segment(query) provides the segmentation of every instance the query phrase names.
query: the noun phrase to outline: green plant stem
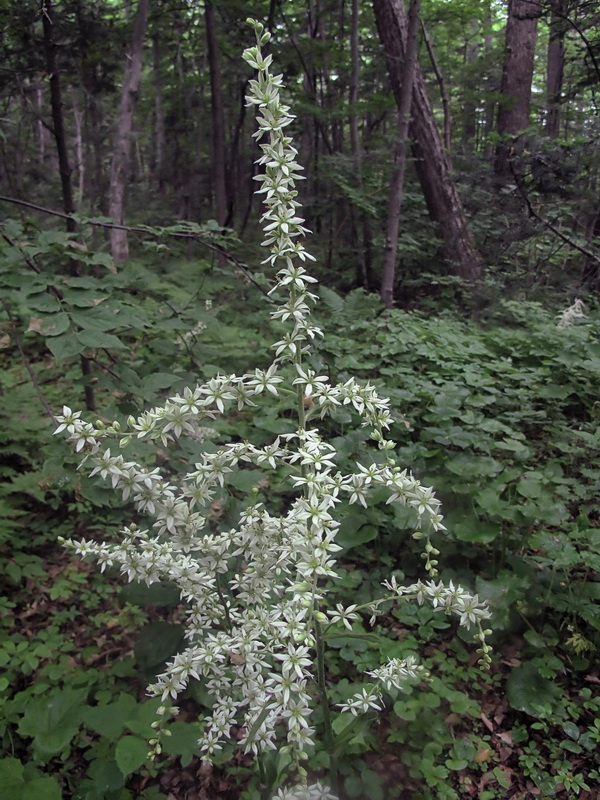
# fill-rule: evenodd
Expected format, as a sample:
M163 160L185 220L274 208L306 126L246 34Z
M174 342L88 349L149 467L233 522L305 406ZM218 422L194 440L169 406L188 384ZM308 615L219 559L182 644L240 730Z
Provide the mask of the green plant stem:
M334 733L332 727L325 675L324 650L324 642L320 623L315 618L314 626L316 646L317 664L317 683L320 702L323 714L324 736L324 742L326 751L329 755L330 759L330 787L333 794L338 795L338 778L337 759L335 753Z
M223 594L219 579L220 577L217 572L215 586L222 606L227 624L228 629L230 632L232 628L232 624L226 600Z

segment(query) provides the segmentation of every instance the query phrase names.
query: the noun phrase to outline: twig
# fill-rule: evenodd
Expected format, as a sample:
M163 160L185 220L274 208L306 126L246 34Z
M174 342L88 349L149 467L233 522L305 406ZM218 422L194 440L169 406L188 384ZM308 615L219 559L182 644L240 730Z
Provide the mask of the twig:
M513 165L511 163L511 171L517 188L527 206L529 214L557 236L564 242L573 248L589 258L600 264L600 257L587 248L579 244L561 231L555 224L541 215L534 209L530 199L520 179L517 175Z
M124 230L128 232L149 234L158 239L162 235L196 241L211 250L222 255L246 276L265 296L270 298L268 292L257 282L248 266L235 257L221 246L208 241L200 234L181 231L169 231L164 229L159 232L148 226L131 226L118 224L111 221L106 221L83 217L79 215L71 215L26 201L6 196L0 194L0 201L6 202L25 207L46 214L69 220L77 221L83 224L110 229Z
M444 144L447 152L450 152L451 146L451 129L452 125L449 99L444 78L439 65L428 31L422 18L421 17L420 23L426 47L438 85L443 108L444 124Z

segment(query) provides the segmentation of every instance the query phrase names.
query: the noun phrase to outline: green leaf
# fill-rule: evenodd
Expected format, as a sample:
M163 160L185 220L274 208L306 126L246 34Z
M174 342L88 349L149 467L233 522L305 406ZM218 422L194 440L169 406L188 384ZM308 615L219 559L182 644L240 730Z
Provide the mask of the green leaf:
M148 606L162 606L170 608L176 607L180 601L180 592L176 584L168 581L161 581L153 583L149 586L144 583L133 582L125 585L120 592L120 600L124 603L129 603L143 607Z
M116 336L100 330L83 330L75 335L80 344L87 348L124 348L125 344Z
M575 741L579 740L580 736L580 732L578 727L573 723L569 721L562 723L562 728L565 734Z
M250 469L240 469L227 477L227 483L244 494L250 493L255 486L262 480L266 478L265 473L260 470Z
M196 724L180 721L176 721L168 727L170 735L164 737L162 741L163 751L169 754L179 756L182 768L187 766L192 760L198 749L199 728Z
M365 514L357 511L343 518L340 525L336 538L336 542L346 549L350 549L366 542L374 540L378 535L378 530L372 524L366 524L370 518Z
M121 693L116 701L107 704L94 707L86 707L83 714L84 724L92 730L111 741L117 740L125 728L125 724L135 711L138 704L133 696Z
M459 455L445 463L445 468L453 473L467 479L478 479L485 476L487 477L496 475L501 472L503 466L501 462L489 457L478 457L469 452L469 454Z
M13 796L18 797L17 793L25 783L23 775L24 770L23 765L18 759L10 757L0 759L0 784L7 797Z
M540 634L533 630L527 630L523 635L523 637L528 644L537 649L543 649L547 647L547 643L545 638Z
M71 332L47 339L46 344L54 356L57 361L62 361L73 357L83 352L84 348L77 338Z
M72 739L79 729L82 722L84 704L88 689L73 690L65 689L60 692L47 697L38 698L29 704L18 728L19 732L34 739L33 746L38 755L43 757L59 755L66 751Z
M534 665L530 662L525 662L520 666L513 669L507 680L507 696L509 703L514 710L523 711L533 717L546 717L546 709L551 709L554 704L562 695L560 688L553 682L542 677Z
M544 491L543 485L544 483L544 478L540 473L530 472L525 474L517 484L517 491L522 496L529 499L535 499L541 497Z
M44 776L35 778L27 783L23 788L20 796L20 800L62 800L63 795L60 787L55 778L48 776Z
M486 544L495 540L502 533L502 527L499 523L485 522L470 515L461 521L451 525L451 530L458 540L462 541Z
M132 735L127 735L120 739L116 745L115 754L116 761L119 768L124 777L126 777L141 767L147 759L149 749L146 740L138 736Z
M124 786L124 778L122 773L115 761L111 761L99 759L91 763L88 770L89 776L93 781L98 790L102 792L112 792L117 791Z
M136 659L142 669L151 669L160 666L177 652L184 639L184 630L182 626L169 623L162 621L147 624L141 631L134 648Z
M464 759L448 759L445 761L445 765L449 770L459 771L464 769L468 766L468 762Z

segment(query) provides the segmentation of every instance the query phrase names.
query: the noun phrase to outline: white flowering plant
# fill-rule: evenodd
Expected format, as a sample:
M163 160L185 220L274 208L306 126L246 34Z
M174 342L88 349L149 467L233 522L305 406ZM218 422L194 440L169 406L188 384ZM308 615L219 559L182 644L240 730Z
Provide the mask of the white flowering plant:
M132 582L174 581L186 610L186 644L147 690L162 700L151 746L158 753L177 699L192 680L202 681L214 703L197 746L203 758L210 762L233 734L244 751L258 756L277 749L286 781L293 779L293 788L264 787L278 798L332 798L336 795L335 744L324 656L329 631L358 631L392 600L427 602L440 612L457 616L459 625L475 628L482 663L490 663L485 624L490 615L487 606L462 588L436 580L439 551L431 539L445 530L436 495L393 461L394 442L387 437L391 421L389 401L379 396L374 387L351 379L336 385L310 368L311 349L322 332L311 320L311 308L317 300L306 265L314 260L301 242L306 233L295 188L301 172L287 127L294 119L281 97L282 77L271 74L271 56L261 50L270 38L262 24L252 21L258 45L245 51L244 59L258 74L251 82L247 101L256 111L261 148L259 190L266 208L261 220L268 263L275 273L273 318L282 329L270 367L239 375L219 375L120 425L85 422L80 413L64 406L56 433L64 432L93 475L98 475L135 508L135 521L125 527L119 542L63 541L73 553L95 559L102 570L115 566ZM367 507L370 491L381 486L388 490L388 502L411 507L418 522L414 537L424 543L424 565L429 579L401 587L393 577L384 583L385 593L365 606L328 603L328 594L339 578L336 509L342 501ZM167 448L187 438L200 442L219 417L289 395L297 417L296 430L259 447L248 441L230 441L207 453L177 481L167 474L127 458L124 453L133 440ZM226 491L234 471L249 467L280 471L289 478L293 497L284 513L274 514L252 494L232 527L215 526L209 512L215 496ZM382 457L344 474L336 465L337 452L320 431L321 422L339 407L347 407L362 421ZM341 711L355 715L383 709L386 694L427 677L425 669L412 657L394 658L368 674L371 682L340 706ZM309 783L306 762L319 734L331 758L330 787ZM320 706L323 730L316 731L313 711Z

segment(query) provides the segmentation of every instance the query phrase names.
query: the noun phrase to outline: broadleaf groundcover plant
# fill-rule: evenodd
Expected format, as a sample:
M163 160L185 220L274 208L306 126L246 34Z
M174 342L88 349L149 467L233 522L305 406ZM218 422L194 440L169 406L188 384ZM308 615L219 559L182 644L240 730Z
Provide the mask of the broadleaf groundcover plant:
M311 320L315 281L304 268L313 259L301 243L305 233L295 186L301 171L291 139L284 130L294 118L281 98L282 78L271 73L271 56L261 52L270 37L261 24L252 21L258 44L244 53L244 60L257 71L246 100L257 112L257 139L262 140L260 188L265 208L262 220L267 263L276 274L272 319L280 332L271 366L241 375L221 375L169 398L164 405L127 420L127 426L87 422L65 406L56 432L64 432L93 475L99 475L136 508L136 517L151 520L147 529L134 522L124 529L119 543L66 540L65 545L79 556L95 558L102 570L116 565L129 579L151 583L166 580L176 583L187 609L186 648L172 659L147 691L162 699L152 746L158 753L176 699L192 679L202 681L214 702L198 744L203 758L210 762L236 728L241 748L259 757L268 750L278 750L279 774L294 781L292 788L265 786L279 798L334 798L336 790L335 747L323 654L329 629L352 628L365 617L373 623L382 606L392 600L429 602L440 611L457 616L461 626L475 626L482 664L490 660L484 624L490 615L486 605L460 587L436 581L439 550L430 542L433 535L444 530L439 500L391 457L395 444L386 437L391 421L389 400L379 397L373 386L350 379L336 386L310 368L312 342L323 333ZM327 594L337 579L336 508L343 502L367 505L371 489L386 487L390 503L400 503L413 509L417 529L413 535L424 543L424 563L429 579L404 587L391 575L383 596L364 606L328 607ZM133 439L168 448L187 438L201 443L219 416L267 403L287 397L297 419L297 429L259 447L248 441L231 441L208 453L177 481L167 474L122 455ZM249 465L266 470L282 470L294 494L284 514L274 514L251 494L233 527L221 530L211 523L208 512L216 494L225 491L231 474ZM345 475L336 468L336 450L320 433L319 422L342 406L348 408L368 427L374 444L370 463L357 463L355 471ZM383 708L385 694L427 677L415 657L396 658L368 673L371 682L339 708L353 715ZM331 758L330 788L309 783L305 763L316 739L314 709L321 709L323 743Z

